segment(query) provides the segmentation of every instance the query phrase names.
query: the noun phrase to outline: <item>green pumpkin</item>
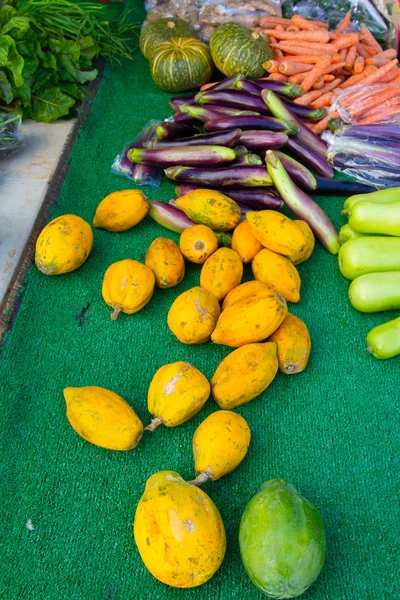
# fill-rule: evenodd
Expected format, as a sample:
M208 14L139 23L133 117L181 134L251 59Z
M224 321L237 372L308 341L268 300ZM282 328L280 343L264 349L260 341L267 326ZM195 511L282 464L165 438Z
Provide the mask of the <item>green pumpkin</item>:
M161 18L147 24L141 31L139 43L141 50L146 59L150 60L156 48L161 44L173 38L182 37L188 37L197 38L196 33L193 27L188 23L180 18Z
M211 55L216 66L225 76L230 77L238 73L243 73L247 79L256 79L263 76L266 72L262 64L273 57L272 51L261 35L251 29L236 23L227 23L218 27L210 39L210 47Z
M247 506L241 520L239 532L239 544L242 561L248 575L254 584L267 596L278 599L294 598L302 594L314 581L321 571L325 557L325 530L320 513L310 502L296 492L293 486L283 480L275 479L263 484Z
M172 92L179 92L199 87L210 80L214 67L208 47L203 43L196 39L187 37L174 38L169 41L159 45L156 49L150 62L150 69L153 80L158 87L165 91Z

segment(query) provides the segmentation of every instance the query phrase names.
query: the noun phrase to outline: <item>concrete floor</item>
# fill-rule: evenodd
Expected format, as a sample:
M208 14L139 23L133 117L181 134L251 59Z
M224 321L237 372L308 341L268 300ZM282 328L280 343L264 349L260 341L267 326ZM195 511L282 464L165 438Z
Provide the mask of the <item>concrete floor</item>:
M22 132L25 138L24 148L16 155L5 160L0 160L0 304L6 294L15 270L47 190L48 183L53 174L66 141L74 125L74 119L50 124L23 121Z

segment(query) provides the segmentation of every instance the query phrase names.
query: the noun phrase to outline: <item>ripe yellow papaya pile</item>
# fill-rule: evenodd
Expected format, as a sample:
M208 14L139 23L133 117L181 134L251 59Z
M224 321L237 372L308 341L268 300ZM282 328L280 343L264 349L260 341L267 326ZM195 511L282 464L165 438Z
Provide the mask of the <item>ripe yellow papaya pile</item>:
M153 432L160 424L172 429L186 422L201 410L211 395L220 409L209 415L194 431L193 448L195 478L188 482L174 471L158 472L150 477L137 507L134 522L134 535L141 558L154 577L171 586L186 588L201 585L213 576L222 563L226 548L225 529L217 507L198 486L209 480L216 481L237 468L246 456L251 440L250 428L245 419L232 410L253 400L266 391L279 371L289 375L304 371L310 358L311 342L306 324L288 311L288 303L299 303L301 282L296 266L310 258L316 241L307 223L291 219L274 210L249 212L242 221L239 206L224 194L207 190L195 190L175 200L174 205L196 223L182 228L179 244L166 237L157 237L149 246L143 263L132 258L126 258L110 265L105 272L102 285L103 300L113 309L112 320L122 313L130 315L142 310L150 301L156 288L165 289L179 285L185 277L185 260L199 266L199 284L179 294L169 308L166 325L177 339L185 345L211 343L224 345L233 349L217 367L210 380L189 362L177 361L162 366L152 373L147 399L150 423L145 427L128 402L112 391L94 386L65 389L66 413L70 425L83 439L99 447L119 451L130 451L139 443L145 430ZM80 267L88 257L93 243L93 233L89 224L76 215L64 215L50 222L38 237L35 263L46 276L67 273ZM97 206L93 226L113 232L123 232L135 226L149 213L150 203L137 189L111 193ZM231 231L231 247L219 247L219 232ZM242 283L245 264L255 278Z

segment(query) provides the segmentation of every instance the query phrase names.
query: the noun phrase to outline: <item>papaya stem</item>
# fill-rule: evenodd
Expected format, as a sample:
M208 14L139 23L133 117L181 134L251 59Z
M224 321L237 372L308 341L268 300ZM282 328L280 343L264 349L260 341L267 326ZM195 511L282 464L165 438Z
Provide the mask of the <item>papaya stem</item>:
M163 423L163 420L159 417L155 417L147 427L145 427L145 430L154 431L157 427Z
M121 311L121 306L118 304L116 304L114 308L114 310L112 314L110 315L112 320L116 320L118 318L119 314Z
M199 486L205 483L209 480L211 479L211 470L209 466L205 471L203 471L197 475L196 479L188 482L188 483L192 485Z
M349 213L349 211L347 210L342 210L341 213L342 215L347 216Z

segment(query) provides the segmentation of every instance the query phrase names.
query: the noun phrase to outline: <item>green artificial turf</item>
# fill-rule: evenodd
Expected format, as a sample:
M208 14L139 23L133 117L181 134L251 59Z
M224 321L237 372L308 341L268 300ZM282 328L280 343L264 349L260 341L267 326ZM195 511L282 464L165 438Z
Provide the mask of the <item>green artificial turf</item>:
M100 293L103 275L109 264L128 257L143 261L147 246L161 235L178 241L178 235L166 231L148 217L135 228L120 234L95 229L93 250L83 267L65 276L46 277L33 266L28 274L23 302L0 359L1 421L0 515L1 523L0 600L170 600L175 599L261 600L262 595L249 580L240 562L237 531L243 510L262 482L275 477L286 479L320 509L326 526L327 559L320 577L304 596L308 600L399 600L399 570L399 359L381 362L367 355L365 337L371 328L398 315L394 313L368 315L355 312L347 299L348 283L339 273L337 261L318 244L311 259L298 267L302 280L301 301L289 309L307 323L312 337L312 355L306 372L292 376L278 375L264 395L237 409L251 427L252 440L247 457L232 474L204 486L221 511L228 537L227 556L217 574L207 584L192 590L171 589L155 580L142 564L131 532L134 512L148 477L158 470L177 470L186 480L194 477L191 443L196 426L218 406L210 399L199 415L176 429L158 428L154 433L146 432L138 447L129 453L108 451L87 443L75 433L66 419L63 389L68 386L100 385L123 396L146 424L150 419L146 404L147 388L156 370L163 364L180 360L190 361L209 378L230 348L209 343L189 347L178 342L167 327L166 316L172 301L185 290L199 283L199 266L187 265L187 275L177 288L157 290L147 307L133 316L123 315L114 323ZM151 81L147 62L138 54L136 61L113 67L107 66L90 114L77 139L70 157L70 170L50 217L72 212L91 222L98 203L111 192L132 187L128 181L110 173L110 166L119 150L150 120L169 117L168 94L160 91ZM337 227L345 222L340 213L343 197L318 199ZM149 198L167 200L174 196L174 187L164 179L160 189L146 188ZM145 11L132 0L135 20L143 20ZM246 266L246 280L252 277Z

